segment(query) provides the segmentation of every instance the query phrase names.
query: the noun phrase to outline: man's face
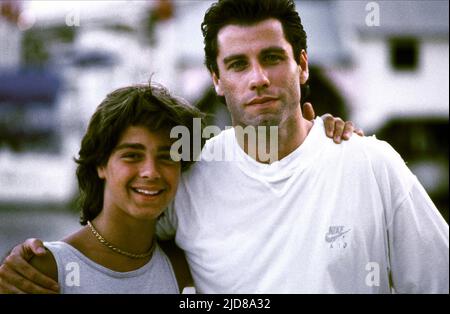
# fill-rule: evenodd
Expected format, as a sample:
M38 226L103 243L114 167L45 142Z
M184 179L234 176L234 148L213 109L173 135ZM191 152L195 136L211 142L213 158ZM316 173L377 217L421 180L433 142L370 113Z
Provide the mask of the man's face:
M140 126L130 126L123 133L117 145L111 154L106 165L97 169L99 177L105 180L104 201L104 209L114 211L118 216L123 215L140 219L156 219L174 198L181 171L181 164L172 160L170 154L170 148L173 141L169 138L169 130L161 130L150 132L147 128Z
M218 34L218 52L217 61L220 77L213 73L213 80L217 94L225 97L227 105L231 115L234 126L240 125L244 127L249 125L256 126L280 126L289 119L295 117L301 117L300 100L300 83L305 83L308 77L307 54L302 50L300 65L295 60L292 47L285 38L281 22L275 19L267 19L253 25L247 26L230 24L222 28Z

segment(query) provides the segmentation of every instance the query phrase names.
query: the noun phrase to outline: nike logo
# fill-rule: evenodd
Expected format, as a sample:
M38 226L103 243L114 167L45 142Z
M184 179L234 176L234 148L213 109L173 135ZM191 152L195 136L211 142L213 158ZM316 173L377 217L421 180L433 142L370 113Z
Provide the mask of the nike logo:
M330 243L335 241L335 240L351 230L350 228L349 230L343 231L337 232L339 233L331 234L330 232L326 234L325 239L326 242Z

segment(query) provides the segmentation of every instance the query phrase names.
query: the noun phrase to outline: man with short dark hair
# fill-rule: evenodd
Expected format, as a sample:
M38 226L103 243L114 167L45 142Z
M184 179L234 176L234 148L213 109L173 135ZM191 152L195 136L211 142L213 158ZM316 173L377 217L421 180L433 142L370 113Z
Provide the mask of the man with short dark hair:
M449 246L448 226L420 184L397 153L387 143L371 138L354 137L338 146L324 136L322 120L309 121L303 118L300 104L302 84L306 84L309 75L306 36L292 0L218 0L206 13L202 27L205 43L206 64L211 73L217 95L224 97L235 128L224 131L206 144L201 156L211 155L218 151L225 152L228 161L209 162L200 160L191 171L182 176L174 204L165 214L158 226L158 236L175 237L177 244L185 251L197 290L202 293L389 293L392 289L401 293L448 293ZM249 141L241 138L237 129L262 126L278 128L278 160L267 163ZM258 138L256 146L265 141Z

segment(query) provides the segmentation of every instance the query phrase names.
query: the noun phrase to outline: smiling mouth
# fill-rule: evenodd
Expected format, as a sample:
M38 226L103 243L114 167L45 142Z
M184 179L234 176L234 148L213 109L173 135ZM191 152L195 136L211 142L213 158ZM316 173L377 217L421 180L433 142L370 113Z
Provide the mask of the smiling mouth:
M161 194L164 190L165 189L155 190L150 190L138 188L132 188L133 191L141 195L148 196L157 196Z

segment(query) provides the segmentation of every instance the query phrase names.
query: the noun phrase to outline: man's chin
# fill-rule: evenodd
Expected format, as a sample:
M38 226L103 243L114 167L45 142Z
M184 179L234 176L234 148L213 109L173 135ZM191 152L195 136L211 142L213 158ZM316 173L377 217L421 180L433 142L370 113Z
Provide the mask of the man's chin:
M264 116L266 117L259 117L259 119L255 119L252 124L255 127L261 127L259 126L268 127L278 127L280 123L280 120L276 118L268 116Z

